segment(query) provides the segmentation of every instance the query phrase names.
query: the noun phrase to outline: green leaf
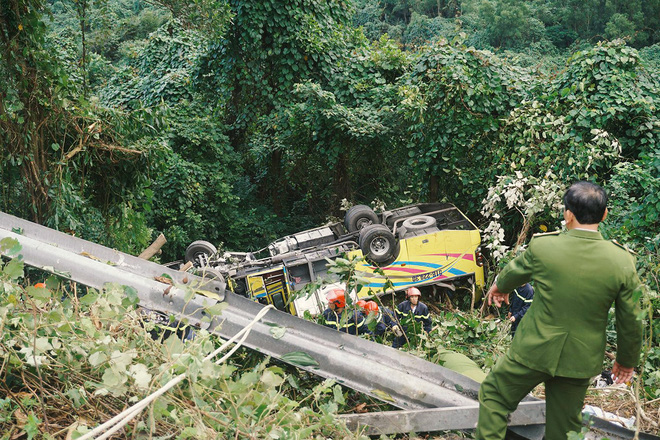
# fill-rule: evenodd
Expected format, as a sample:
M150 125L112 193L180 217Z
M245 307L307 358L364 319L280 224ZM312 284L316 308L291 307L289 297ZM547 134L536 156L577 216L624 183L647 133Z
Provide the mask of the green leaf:
M45 337L40 337L35 339L35 354L41 354L49 350L50 350L54 349L49 340L49 338Z
M266 369L263 373L260 379L260 381L270 388L274 388L277 387L283 383L285 379L281 376L277 374L270 369Z
M121 351L117 350L113 351L110 357L110 363L115 366L121 371L125 370L130 364L131 366L132 360L138 355L134 349L127 351Z
M188 286L183 286L184 296L184 302L189 303L187 302L191 301L195 294L195 290Z
M39 425L43 422L31 412L28 416L26 423L23 429L26 433L28 437L28 440L32 440L36 435L40 433Z
M100 351L96 351L89 356L88 360L90 364L94 367L96 367L106 362L107 360L107 356L104 352Z
M90 292L85 295L79 298L79 302L80 304L88 306L94 304L97 300L99 295L95 292Z
M138 304L139 300L138 293L136 289L130 286L124 286L124 292L126 296L122 301L122 306L127 307Z
M162 349L166 356L171 356L175 354L179 354L183 352L185 348L183 343L179 337L174 333L164 341L162 345Z
M391 402L395 402L395 401L390 394L384 391L378 389L374 389L370 391L380 399L386 401Z
M58 331L62 333L67 333L72 331L73 330L71 324L67 322L62 325L61 325L58 327L57 328Z
M14 280L23 277L24 274L23 270L24 266L23 262L18 259L11 259L5 266L2 272L11 280Z
M284 335L286 332L286 327L279 326L275 326L270 328L270 332L274 339L281 339Z
M17 240L10 237L6 237L0 241L0 252L4 253L8 256L16 255L22 248L21 244ZM12 232L19 234L12 228ZM22 235L22 228L20 232Z
M222 314L222 311L226 309L228 306L228 304L224 302L219 302L214 305L206 308L205 307L205 311L209 314L213 316L217 316Z
M84 397L84 388L80 387L82 388L72 388L66 391L64 394L72 399L75 407L78 408L82 406L86 401ZM81 390L83 391L81 394Z
M334 400L337 404L341 405L345 405L345 401L341 386L338 384L333 387L333 394Z
M148 388L152 379L152 375L149 373L146 365L140 363L130 366L129 370L129 374L133 377L135 384L138 388L144 389Z
M52 293L49 289L40 287L35 287L31 286L26 289L26 293L32 298L38 300L46 302L52 298Z
M102 383L105 388L110 389L115 387L123 383L124 376L116 371L112 368L106 368L102 377Z
M287 353L282 356L282 360L296 366L303 367L307 367L311 366L316 367L320 364L312 357L308 354L304 352L300 351L295 351Z

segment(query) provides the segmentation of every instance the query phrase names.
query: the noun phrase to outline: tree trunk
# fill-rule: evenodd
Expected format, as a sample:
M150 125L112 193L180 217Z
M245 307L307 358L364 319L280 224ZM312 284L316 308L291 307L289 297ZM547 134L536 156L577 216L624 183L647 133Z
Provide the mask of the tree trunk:
M282 169L282 150L278 148L272 152L270 159L268 176L270 177L267 181L269 186L268 190L274 211L277 215L283 215L283 206L282 201L284 192L284 188L282 186L284 181Z
M429 198L428 202L432 203L438 201L439 187L439 183L438 179L436 175L431 175L429 181Z
M335 192L339 201L345 198L349 200L352 198L349 174L349 169L350 159L348 154L344 152L339 154L337 164L335 168L334 181Z
M87 97L88 92L87 87L87 79L86 50L86 36L85 31L86 23L86 18L87 0L80 0L79 5L79 20L80 24L81 36L82 54L80 63L82 72L83 90L83 96Z
M42 47L44 31L40 28L35 29L24 29L22 23L23 17L35 11L39 14L45 9L40 1L22 1L12 0L0 6L0 34L2 38L2 66L6 77L0 91L3 99L8 89L14 88L23 108L16 112L16 116L0 120L0 131L6 148L16 162L27 195L25 205L30 210L23 215L31 215L34 221L42 222L48 209L49 197L46 185L46 154L44 150L45 141L44 137L48 135L49 112L45 111L43 103L50 103L51 92L43 78L51 72L38 71L39 62L35 58Z

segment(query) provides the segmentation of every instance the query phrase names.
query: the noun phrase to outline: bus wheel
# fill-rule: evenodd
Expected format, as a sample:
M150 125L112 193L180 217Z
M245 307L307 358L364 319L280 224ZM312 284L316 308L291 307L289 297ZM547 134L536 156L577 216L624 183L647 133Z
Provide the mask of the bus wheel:
M354 232L362 229L367 226L378 223L378 217L371 208L365 205L355 205L347 211L344 222L346 229L350 232Z
M186 261L192 262L197 266L206 266L211 256L217 253L217 249L214 245L207 241L199 240L195 241L188 246L185 253L185 257Z
M225 279L222 273L218 270L214 268L209 267L205 267L197 270L197 275L202 277L203 281L214 281L225 282Z
M399 249L398 243L394 236L387 226L380 224L376 224L367 226L360 230L359 241L360 246L363 253L368 259L375 263L382 264L389 264L395 260L398 255Z

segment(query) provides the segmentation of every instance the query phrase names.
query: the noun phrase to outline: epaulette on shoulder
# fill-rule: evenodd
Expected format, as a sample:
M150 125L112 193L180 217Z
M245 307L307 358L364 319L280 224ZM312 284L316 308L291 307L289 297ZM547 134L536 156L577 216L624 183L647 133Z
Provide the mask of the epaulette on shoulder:
M533 234L533 236L534 238L546 236L554 236L560 234L561 232L559 229L558 231L548 232L543 233L539 233Z
M634 255L638 255L635 251L622 244L615 240L611 240L611 242L622 249L623 249L629 253L630 253Z

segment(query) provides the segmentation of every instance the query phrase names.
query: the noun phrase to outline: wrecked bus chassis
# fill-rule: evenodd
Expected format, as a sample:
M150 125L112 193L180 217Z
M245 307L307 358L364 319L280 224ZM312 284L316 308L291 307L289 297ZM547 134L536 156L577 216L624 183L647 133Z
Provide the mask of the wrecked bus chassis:
M309 284L321 279L328 279L328 261L342 257L359 260L354 270L364 281L355 293L358 298L370 297L386 290L403 291L412 286L419 287L432 286L469 297L471 306L480 298L485 281L480 231L457 207L448 203L419 203L376 213L366 205L355 205L348 210L344 220L286 236L255 252L227 252L221 255L211 243L200 240L188 245L185 261L191 262L201 270L209 271L225 281L233 292L301 317L307 312L318 316L326 306L325 298L316 291L305 296L295 294ZM185 262L174 262L174 267Z
M403 432L430 430L469 429L476 425L476 395L479 384L466 377L403 352L300 319L290 314L272 309L255 326L245 342L248 347L359 391L404 410L385 413L346 415L346 420L351 427L368 425L368 433ZM225 283L170 269L0 212L0 239L9 238L17 240L22 246L21 255L26 264L91 287L100 288L109 282L131 286L136 290L142 306L169 314L194 326L207 329L227 339L235 335L265 307L254 301L229 293L225 294ZM529 397L511 417L510 430L525 438L542 439L545 403ZM597 432L613 439L634 437L633 432L594 418L601 428ZM308 362L301 364L293 360L290 354L305 352ZM208 314L208 310L222 302L226 304L220 315ZM273 337L271 330L275 326L285 330L281 338ZM186 289L194 289L196 294L187 302L184 297ZM162 282L164 275L171 277L173 284ZM641 434L642 439L658 439L654 436Z

